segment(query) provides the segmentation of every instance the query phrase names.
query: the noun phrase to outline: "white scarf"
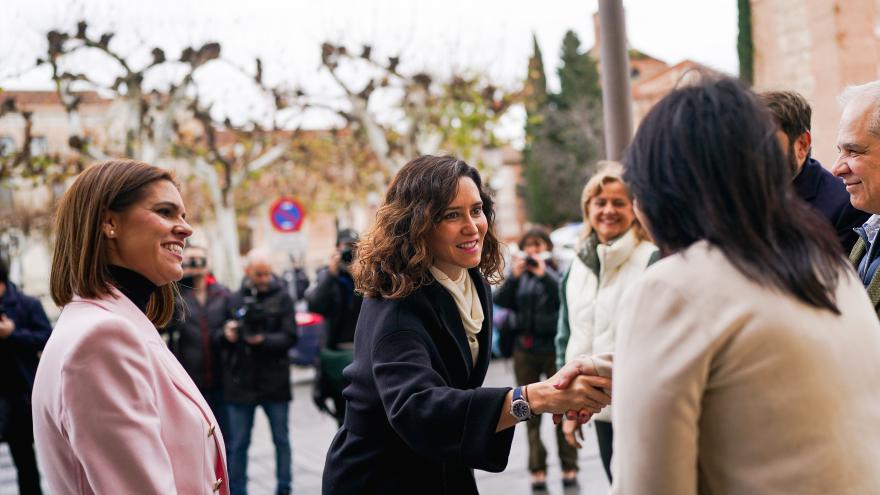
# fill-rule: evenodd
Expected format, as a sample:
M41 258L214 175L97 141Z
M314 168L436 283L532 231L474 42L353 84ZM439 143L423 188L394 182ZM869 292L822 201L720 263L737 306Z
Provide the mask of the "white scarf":
M484 315L475 285L467 270L462 269L459 277L455 280L450 279L446 274L432 265L430 271L436 281L448 291L453 298L459 311L470 349L473 362L475 365L479 351L479 344L476 335L481 331Z

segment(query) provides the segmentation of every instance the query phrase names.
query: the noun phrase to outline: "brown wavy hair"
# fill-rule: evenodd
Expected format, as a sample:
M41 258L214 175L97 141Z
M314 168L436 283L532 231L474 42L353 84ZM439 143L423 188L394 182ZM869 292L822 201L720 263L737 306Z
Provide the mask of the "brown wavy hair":
M502 279L503 261L500 251L500 245L494 231L495 217L493 200L485 188L477 170L461 160L451 156L437 156L423 155L409 162L395 175L386 193L385 201L376 213L376 223L358 244L358 258L352 271L356 287L365 297L394 299L406 297L422 286L433 281L429 269L434 261L427 245L427 237L440 221L443 213L457 193L459 178L466 177L472 179L478 188L488 226L483 243L479 270L490 282L497 283Z
M69 303L75 295L85 298L102 298L112 295L112 278L109 271L109 249L106 236L102 232L102 218L107 211L122 212L143 198L149 185L161 180L167 180L177 187L172 172L142 162L131 160L110 160L90 166L80 174L61 199L57 208L55 220L56 237L50 279L50 290L53 301L60 307ZM173 315L174 302L178 292L177 284L172 282L158 288L149 299L146 308L146 316L156 325L160 327L168 323Z

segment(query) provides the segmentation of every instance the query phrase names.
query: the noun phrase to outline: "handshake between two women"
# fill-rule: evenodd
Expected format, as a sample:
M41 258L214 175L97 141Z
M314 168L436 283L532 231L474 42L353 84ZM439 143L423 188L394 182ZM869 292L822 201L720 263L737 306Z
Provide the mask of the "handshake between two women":
M576 358L568 363L553 376L544 381L529 384L524 387L524 395L533 415L551 413L555 424L559 424L564 417L582 424L588 422L593 415L598 413L611 403L613 353L592 356L584 355Z

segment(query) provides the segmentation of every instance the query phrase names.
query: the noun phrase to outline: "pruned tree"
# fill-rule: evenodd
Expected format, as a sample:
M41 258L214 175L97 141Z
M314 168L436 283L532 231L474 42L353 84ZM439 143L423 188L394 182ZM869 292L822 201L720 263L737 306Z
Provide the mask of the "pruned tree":
M452 153L481 166L481 151L501 145L496 133L500 119L518 99L519 93L506 91L493 85L484 76L456 74L443 81L425 72L406 73L400 70L401 62L399 55L380 59L370 45L364 45L358 50L351 50L344 46L326 42L321 47L322 66L343 93L343 101L338 104L320 104L310 101L307 106L324 108L336 114L372 151L377 161L391 173L417 155L442 151ZM378 96L385 102L384 107L374 103ZM357 74L358 79L350 78L347 74Z
M51 78L69 116L70 140L82 144L75 147L91 158L100 159L107 155L88 147L88 140L83 131L79 111L80 99L76 91L77 87L87 87L110 94L124 105L123 119L124 135L121 149L106 150L151 163L167 155L171 145L175 116L188 107L195 92L194 76L198 70L220 57L220 43L208 42L197 48L187 46L176 59L167 57L163 49L155 46L150 52L150 60L138 66L111 45L114 33L90 34L87 21L80 21L73 32L54 30L47 33L47 55L37 60L37 66L48 65L51 70ZM182 75L160 87L146 88L144 82L150 73L171 66L182 71ZM79 68L73 56L88 51L103 55L104 63ZM117 76L109 83L100 80L92 71L98 67L111 69Z
M34 150L33 112L20 107L16 99L0 90L0 119L17 120L22 130L22 144L18 147L0 141L0 190L5 191L0 202L0 232L12 229L18 230L27 235L36 232L48 233L50 226L52 195L60 184L68 177L80 172L83 168L83 162L74 157L64 156L58 153L39 153ZM43 204L37 201L27 202L16 200L15 192L22 191L32 192L39 188L47 193L50 199Z
M224 256L214 265L225 282L235 284L241 277L240 255L234 191L246 187L247 179L256 172L280 162L289 146L293 132L281 132L275 115L283 106L285 98L281 90L267 87L262 81L262 64L258 59L255 73L246 75L268 101L270 119L251 118L238 125L225 116L217 116L201 95L194 76L203 68L221 59L221 45L215 42L207 42L198 47L186 47L177 57L169 57L161 47L150 48L148 61L137 64L135 56L125 55L113 44L114 32L92 33L84 20L71 31L53 30L47 33L47 53L36 62L51 69L51 79L68 116L69 142L72 154L79 157L78 163L121 155L164 166L175 165L181 175L201 181L210 206L211 215L202 215L206 229L213 230L213 237L221 240ZM118 107L113 110L118 115L120 131L112 142L96 144L89 137L80 114L81 90L86 88L109 94ZM86 52L98 54L105 62L99 64L84 64L78 55ZM109 82L99 76L109 68L116 76ZM216 137L221 132L228 141L221 144ZM58 157L44 157L48 162L58 162ZM150 77L159 70L164 77ZM146 80L159 80L148 87Z
M299 130L283 130L275 126L271 129L263 129L256 121L243 125L234 125L227 117L220 126L212 117L210 107L201 105L199 99L193 99L188 110L188 120L174 122L175 138L172 152L174 156L184 158L191 165L190 173L201 181L205 188L215 224L215 238L220 239L226 258L224 266L219 267L229 280L236 281L242 277L240 255L239 218L250 213L251 207L239 204L238 197L257 197L265 200L267 191L261 190L261 194L254 196L250 187L254 178L267 168L283 162L289 168L293 168L291 145ZM259 85L260 70L255 78ZM257 68L262 67L258 59Z

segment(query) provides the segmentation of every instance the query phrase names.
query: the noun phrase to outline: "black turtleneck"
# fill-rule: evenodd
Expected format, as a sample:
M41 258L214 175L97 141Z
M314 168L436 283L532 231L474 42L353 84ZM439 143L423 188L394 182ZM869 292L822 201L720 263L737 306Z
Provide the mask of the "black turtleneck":
M158 287L141 274L130 269L115 265L107 265L115 286L118 289L138 307L142 312L146 313L146 306L150 297Z

